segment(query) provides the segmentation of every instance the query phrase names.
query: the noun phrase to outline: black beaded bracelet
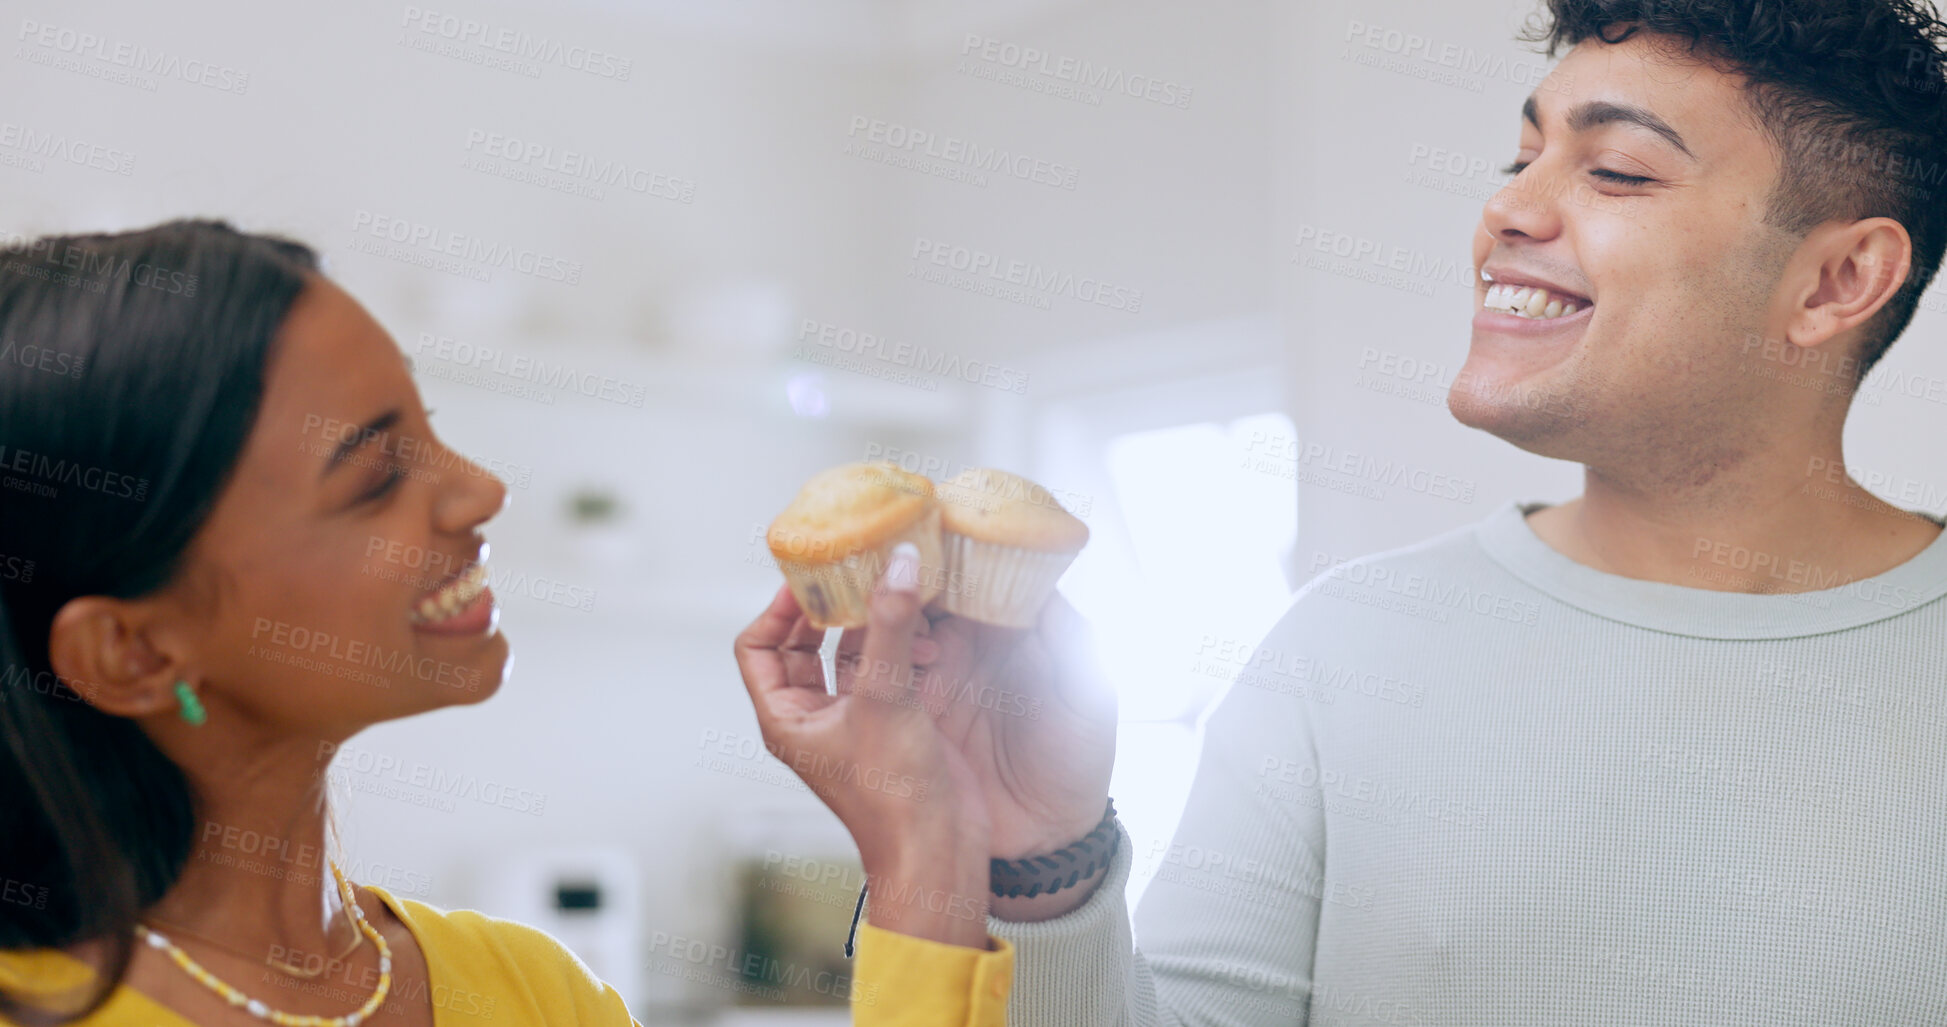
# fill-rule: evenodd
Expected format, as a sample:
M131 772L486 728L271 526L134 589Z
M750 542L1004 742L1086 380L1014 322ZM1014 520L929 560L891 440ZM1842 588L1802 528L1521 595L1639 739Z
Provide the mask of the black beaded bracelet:
M1014 861L990 859L990 890L995 895L1003 897L1034 897L1074 886L1079 881L1092 877L1099 869L1106 868L1114 856L1119 840L1113 801L1110 797L1101 821L1083 838L1055 852Z
M1116 826L1113 801L1110 797L1101 821L1083 838L1056 852L1015 861L990 859L990 891L1001 897L1034 897L1069 887L1092 876L1111 862L1118 848L1120 833ZM857 926L861 917L867 889L862 886L844 949L847 959L854 955Z

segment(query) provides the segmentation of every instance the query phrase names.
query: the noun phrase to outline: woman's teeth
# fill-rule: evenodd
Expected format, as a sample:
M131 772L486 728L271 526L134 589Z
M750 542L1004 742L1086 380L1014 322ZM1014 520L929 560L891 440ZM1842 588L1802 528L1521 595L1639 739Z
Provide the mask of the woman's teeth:
M1483 305L1485 309L1507 312L1528 319L1544 320L1573 315L1579 308L1576 302L1553 296L1544 288L1507 285L1490 285Z
M432 623L449 618L470 604L487 587L488 573L484 564L477 563L470 566L453 581L444 586L436 594L421 599L412 613L413 624Z

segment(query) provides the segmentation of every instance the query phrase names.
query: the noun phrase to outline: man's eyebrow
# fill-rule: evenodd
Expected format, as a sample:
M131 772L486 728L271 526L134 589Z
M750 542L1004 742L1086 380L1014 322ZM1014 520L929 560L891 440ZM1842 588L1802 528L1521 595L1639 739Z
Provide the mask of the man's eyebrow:
M1600 125L1617 122L1636 124L1656 133L1694 162L1698 159L1675 129L1654 113L1642 107L1605 101L1589 101L1570 109L1566 118L1571 131L1582 132ZM1536 97L1532 94L1524 102L1522 113L1525 120L1540 130Z
M359 429L353 434L339 442L320 476L321 478L328 475L363 444L376 438L395 424L402 414L398 408L393 408L378 416Z

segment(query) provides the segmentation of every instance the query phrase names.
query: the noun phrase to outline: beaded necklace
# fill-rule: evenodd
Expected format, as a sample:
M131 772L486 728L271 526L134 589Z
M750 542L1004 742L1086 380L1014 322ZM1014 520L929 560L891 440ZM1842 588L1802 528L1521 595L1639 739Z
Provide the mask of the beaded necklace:
M136 925L136 932L152 947L162 951L191 977L218 994L233 1006L242 1007L252 1015L284 1027L356 1027L381 1006L390 991L392 962L389 945L365 917L348 883L336 863L332 860L330 867L342 894L345 906L351 913L359 931L374 943L379 953L379 978L373 994L360 1008L352 1013L337 1017L292 1014L272 1009L264 1002L249 997L239 990L216 977L165 936L141 924Z

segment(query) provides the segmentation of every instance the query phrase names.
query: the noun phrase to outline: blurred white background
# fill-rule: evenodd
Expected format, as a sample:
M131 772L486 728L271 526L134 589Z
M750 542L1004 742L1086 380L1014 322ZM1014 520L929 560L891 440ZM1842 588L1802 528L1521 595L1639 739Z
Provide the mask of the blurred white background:
M11 234L132 228L175 216L211 216L308 241L408 352L443 438L513 482L511 508L487 529L516 670L493 702L374 728L340 757L342 816L359 876L415 898L547 922L622 990L644 1022L828 1022L843 1014L748 1011L720 965L686 977L676 938L734 947L740 911L730 865L739 858L844 861L850 845L829 814L763 751L729 646L779 583L761 531L807 476L830 464L884 455L935 477L986 464L1035 477L1089 522L1094 538L1062 589L1096 624L1126 719L1113 794L1137 843L1139 891L1176 817L1196 759L1195 718L1226 681L1219 651L1255 642L1299 584L1332 563L1479 520L1508 499L1564 500L1580 490L1579 467L1533 457L1452 421L1443 399L1468 343L1469 237L1516 146L1520 104L1550 65L1512 41L1529 2L1038 0L566 0L527 4L22 2L9 4L8 58L0 63L0 228ZM1896 503L1947 512L1930 441L1942 411L1884 382L1941 372L1939 293L1857 404L1848 452ZM555 865L602 882L605 906L636 910L609 934L552 910ZM518 355L643 398L639 407L507 370ZM1467 485L1465 502L1384 478L1400 465Z

